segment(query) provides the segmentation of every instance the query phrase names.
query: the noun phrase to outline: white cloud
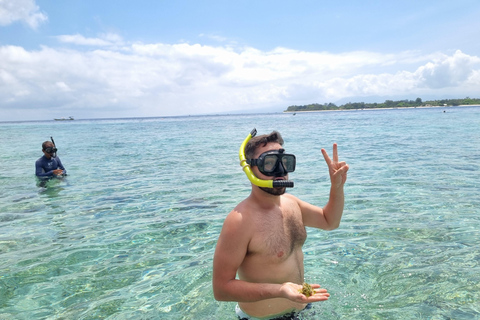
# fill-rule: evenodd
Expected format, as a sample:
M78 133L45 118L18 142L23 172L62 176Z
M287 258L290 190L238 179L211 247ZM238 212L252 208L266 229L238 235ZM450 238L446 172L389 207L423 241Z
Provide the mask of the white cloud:
M234 110L250 110L275 106L281 111L293 104L324 103L352 97L387 96L421 97L425 94L445 96L445 87L457 98L467 96L476 97L480 83L480 58L457 51L453 55L435 54L425 56L415 52L404 52L397 54L383 54L372 52L350 52L339 54L324 52L306 52L280 48L267 52L251 48L214 47L195 44L136 44L120 47L112 45L122 40L114 35L100 37L98 42L75 34L69 38L71 43L101 46L104 50L81 51L44 47L36 51L29 51L17 46L0 46L0 101L6 101L0 107L0 119L6 119L16 110L30 108L43 117L50 112L50 117L66 114L73 115L77 118L137 116L152 116L226 112Z
M15 22L20 21L25 23L34 30L42 23L48 20L47 15L44 13L40 12L39 7L35 4L35 0L0 0L0 26L4 26L9 25Z
M64 82L62 81L58 81L57 83L56 81L56 85L61 91L68 92L72 91L68 85Z
M219 36L220 35L208 34L202 34L204 33L198 35L200 36L198 37L203 38L207 38L213 40L217 42L226 42L229 40L225 37Z
M113 34L103 34L96 38L87 38L79 34L73 35L61 35L56 37L59 41L63 43L67 43L84 46L96 46L100 47L111 46L123 45L123 40L119 35Z
M416 73L422 80L424 86L431 88L445 88L459 85L468 80L470 76L472 76L475 70L474 67L480 64L480 57L472 57L465 54L458 50L451 57L445 56L420 67L416 72Z

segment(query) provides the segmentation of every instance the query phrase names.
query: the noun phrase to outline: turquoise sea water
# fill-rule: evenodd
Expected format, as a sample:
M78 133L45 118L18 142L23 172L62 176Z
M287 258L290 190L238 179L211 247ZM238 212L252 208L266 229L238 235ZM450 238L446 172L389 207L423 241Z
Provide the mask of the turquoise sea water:
M296 186L290 192L309 202L322 206L327 202L329 187L328 173L320 149L325 147L330 154L335 141L339 146L339 157L350 164L344 214L340 227L333 231L307 229L308 237L304 247L306 281L320 284L332 293L329 301L316 304L305 319L480 319L480 107L441 108L280 114L204 116L141 119L93 120L0 123L0 194L0 319L235 319L234 303L218 302L213 299L211 282L213 250L225 216L236 204L249 194L250 186L238 163L238 147L254 126L261 134L277 129L284 135L286 151L297 155L297 170L290 175ZM69 175L63 180L50 181L45 187L38 186L34 174L34 162L41 155L41 142L54 138Z

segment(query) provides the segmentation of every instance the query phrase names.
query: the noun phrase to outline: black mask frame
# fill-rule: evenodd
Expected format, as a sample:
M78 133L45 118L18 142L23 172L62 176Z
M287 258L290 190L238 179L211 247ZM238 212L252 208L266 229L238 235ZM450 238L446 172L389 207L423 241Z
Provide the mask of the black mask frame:
M261 154L257 159L247 159L247 163L253 166L257 166L261 173L267 176L282 176L286 175L286 173L295 171L296 161L295 155L291 154L286 154L284 149L280 149L278 150L271 150Z

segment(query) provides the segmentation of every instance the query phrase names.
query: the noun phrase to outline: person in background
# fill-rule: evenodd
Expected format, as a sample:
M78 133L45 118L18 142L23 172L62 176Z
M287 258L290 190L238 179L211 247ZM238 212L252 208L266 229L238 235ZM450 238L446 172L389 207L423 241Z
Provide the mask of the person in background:
M333 161L324 149L321 150L328 167L331 185L328 203L322 208L305 202L290 194L285 193L287 187L260 187L253 183L250 195L233 209L226 217L218 240L214 255L212 284L215 299L219 301L237 301L236 312L238 319L298 319L302 310L310 308L312 302L324 301L329 298L329 293L317 284L310 285L315 289L313 295L308 297L300 292L304 279L304 258L302 248L307 236L305 227L312 227L331 231L339 226L344 206L344 184L347 178L348 164L338 161L337 145L333 144ZM288 180L288 173L295 170L295 155L286 154L282 146L284 142L279 132L274 131L270 134L257 136L248 141L245 148L246 160L257 179L266 180ZM312 168L312 174L318 177L319 173Z
M66 170L62 163L60 159L56 154L57 150L53 142L49 141L42 142L42 150L44 155L37 160L35 164L35 173L38 178L42 179L54 177L60 177L66 175Z

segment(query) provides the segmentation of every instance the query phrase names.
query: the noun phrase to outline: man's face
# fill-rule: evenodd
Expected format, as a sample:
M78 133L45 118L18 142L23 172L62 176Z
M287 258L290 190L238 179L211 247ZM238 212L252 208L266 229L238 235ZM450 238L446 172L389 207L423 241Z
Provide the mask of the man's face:
M252 166L252 170L256 177L263 180L288 180L288 174L285 170L282 175L268 176L261 173L257 166ZM257 149L253 158L256 159L262 154L268 151L282 149L282 146L278 143L271 142L264 146ZM263 187L258 187L262 190L272 195L278 196L284 194L286 190L286 187L269 188Z
M48 143L45 145L45 149L42 150L45 156L49 159L52 157L55 152L52 152L55 148L53 144L54 143Z

